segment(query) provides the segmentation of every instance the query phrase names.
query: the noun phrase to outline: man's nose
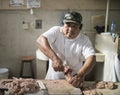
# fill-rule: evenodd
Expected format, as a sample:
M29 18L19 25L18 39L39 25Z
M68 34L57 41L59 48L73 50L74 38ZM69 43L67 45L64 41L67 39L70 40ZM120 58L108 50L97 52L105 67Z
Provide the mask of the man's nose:
M73 27L69 27L70 32L71 31L75 29Z

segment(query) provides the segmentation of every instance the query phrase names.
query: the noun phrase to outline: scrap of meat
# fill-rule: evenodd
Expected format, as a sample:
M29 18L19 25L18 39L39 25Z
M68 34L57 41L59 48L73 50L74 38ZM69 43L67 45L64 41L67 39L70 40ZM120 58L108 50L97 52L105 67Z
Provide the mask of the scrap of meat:
M101 92L96 90L95 85L96 84L88 84L84 83L83 88L81 89L83 93L83 95L103 95L103 93L101 93Z
M72 77L71 72L72 74L72 70L68 67L70 66L64 66L64 71L63 71L65 75L66 80L69 82Z
M116 86L114 82L108 81L109 82L103 81L98 82L96 84L96 88L101 89L111 89L111 90L116 88Z
M64 66L64 72L63 70L65 77L65 79L70 83L72 82L70 82L72 78L74 75L73 76L71 75L72 71L72 69L68 66ZM79 87L80 89L83 85L83 82L81 82L81 83L77 88Z
M97 90L91 90L87 89L89 90L84 90L83 93L85 95L104 95L100 92L95 91Z
M104 89L106 85L106 82L105 81L101 81L97 83L96 84L96 88L100 89Z
M112 90L117 88L117 87L114 82L109 82L111 81L107 82L105 88Z
M13 81L9 82L7 82L3 81L4 87L5 87L9 90L5 93L10 93L10 95L24 95L24 93L34 93L38 91L39 90L39 86L37 82L35 81L37 80L31 79L25 79L19 78L21 79L14 78Z

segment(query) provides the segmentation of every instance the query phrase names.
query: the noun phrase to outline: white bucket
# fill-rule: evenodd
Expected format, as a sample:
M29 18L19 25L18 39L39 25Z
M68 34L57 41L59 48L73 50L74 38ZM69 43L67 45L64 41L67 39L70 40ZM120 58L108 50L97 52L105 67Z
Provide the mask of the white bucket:
M9 74L9 70L6 68L0 68L0 79L8 79Z

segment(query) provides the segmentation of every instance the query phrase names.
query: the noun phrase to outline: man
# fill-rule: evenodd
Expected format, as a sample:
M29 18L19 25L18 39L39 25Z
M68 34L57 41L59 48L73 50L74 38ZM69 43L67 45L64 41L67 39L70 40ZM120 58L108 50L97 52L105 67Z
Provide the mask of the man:
M74 86L77 87L79 87L83 81L84 76L92 69L95 63L95 52L90 41L88 37L81 33L80 31L82 27L82 17L80 13L76 12L70 12L65 14L63 22L65 24L62 26L55 26L50 29L44 33L37 39L37 43L39 48L49 59L49 68L46 77L46 79L61 79L65 78L65 75L69 73L70 77L66 79ZM85 59L84 65L83 62L83 55Z

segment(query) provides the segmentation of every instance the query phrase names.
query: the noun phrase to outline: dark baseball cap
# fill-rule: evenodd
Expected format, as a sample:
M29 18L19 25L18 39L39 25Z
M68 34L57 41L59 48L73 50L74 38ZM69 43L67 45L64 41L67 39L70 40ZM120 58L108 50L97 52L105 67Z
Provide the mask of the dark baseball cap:
M81 24L82 20L82 17L80 13L72 11L72 12L67 13L65 14L63 22L65 23L69 22L78 23L76 24Z

